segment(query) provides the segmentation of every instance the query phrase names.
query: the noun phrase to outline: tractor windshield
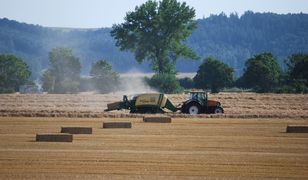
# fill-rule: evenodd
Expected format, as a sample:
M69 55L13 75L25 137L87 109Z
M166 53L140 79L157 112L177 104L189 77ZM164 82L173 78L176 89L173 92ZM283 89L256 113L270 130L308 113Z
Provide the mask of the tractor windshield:
M200 92L191 92L190 95L190 99L203 100L205 100L206 99L205 94L206 93Z

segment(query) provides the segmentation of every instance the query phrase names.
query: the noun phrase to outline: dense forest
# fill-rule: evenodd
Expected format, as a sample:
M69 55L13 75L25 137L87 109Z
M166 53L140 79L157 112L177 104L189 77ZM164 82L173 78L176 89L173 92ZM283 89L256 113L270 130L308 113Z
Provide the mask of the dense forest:
M197 53L201 60L209 56L213 56L225 62L236 70L236 75L239 76L243 71L244 64L247 59L255 54L266 51L271 52L277 57L280 65L283 65L283 61L290 55L294 53L308 53L308 14L290 14L282 15L271 13L254 13L249 11L239 17L236 13L228 16L222 13L219 15L212 15L207 18L197 20L198 27L186 43ZM91 66L96 60L104 59L108 61L117 72L124 72L138 69L145 72L151 71L147 64L141 65L137 64L132 54L128 52L120 52L116 46L114 41L110 35L111 28L89 29L50 28L22 23L4 18L0 20L0 54L14 54L24 59L31 69L33 79L37 78L42 69L48 68L48 54L52 48L59 47L68 47L73 49L73 53L80 59L83 74L88 74ZM180 60L177 65L177 71L182 72L196 72L202 61L194 61Z

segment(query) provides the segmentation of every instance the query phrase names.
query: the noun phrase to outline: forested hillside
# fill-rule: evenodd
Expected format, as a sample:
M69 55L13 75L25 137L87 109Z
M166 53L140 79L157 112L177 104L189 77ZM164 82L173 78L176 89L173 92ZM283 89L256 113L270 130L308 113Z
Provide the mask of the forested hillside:
M208 56L214 56L235 68L238 76L241 73L246 59L257 53L265 51L269 51L278 57L281 66L285 58L293 53L303 52L308 53L308 14L293 14L281 15L270 13L259 13L247 12L240 17L234 13L229 16L223 14L217 15L213 15L208 18L197 20L198 24L198 28L187 41L187 44L194 49L197 54L203 59ZM48 52L55 47L67 47L72 48L75 55L80 58L83 74L87 74L90 68L92 63L100 59L105 59L112 64L116 71L123 72L138 69L142 71L149 71L147 64L139 65L136 63L132 54L127 52L120 52L114 43L114 41L110 35L110 28L90 29L48 28L36 25L31 25L6 19L0 19L0 54L7 53L14 54L23 58L31 68L33 74L33 78L36 78L42 69L46 68L48 64ZM177 67L178 71L192 72L196 71L201 61L195 61L193 62L184 60L178 62Z
M198 20L198 29L196 30L188 41L188 43L202 58L210 55L214 56L235 68L238 73L241 73L242 69L247 58L253 56L254 54L266 51L271 51L278 59L281 66L285 58L293 53L308 53L308 14L295 14L281 15L270 13L254 13L249 11L239 18L236 14L232 14L228 17L223 14L216 16L215 15L205 19Z

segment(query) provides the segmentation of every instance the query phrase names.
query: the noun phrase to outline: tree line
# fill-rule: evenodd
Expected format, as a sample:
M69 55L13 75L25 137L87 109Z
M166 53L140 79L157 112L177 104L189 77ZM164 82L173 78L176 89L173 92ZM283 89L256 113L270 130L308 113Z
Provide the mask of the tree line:
M193 88L208 90L214 93L220 92L222 90L236 87L242 90L248 90L261 93L271 92L278 93L308 93L308 54L292 54L284 61L287 68L284 69L278 64L277 59L272 53L264 52L253 56L246 61L243 75L236 79L234 75L234 69L220 60L214 57L205 58L199 68L194 78L187 78L189 77L178 79L173 74L163 73L159 73L150 78L145 78L148 85L164 93L176 93L181 92L185 89L195 89ZM119 74L114 71L109 63L105 60L99 60L92 64L92 68L88 77L80 77L81 67L79 60L69 48L53 48L49 54L49 67L40 76L43 90L50 93L75 93L87 91L96 91L100 93L107 93L116 91L119 86ZM31 73L28 65L20 58L13 55L8 55L2 54L0 57L0 93L7 93L18 92L20 85L35 85L29 78Z
M268 92L283 93L308 93L308 76L307 72L308 66L308 54L292 54L284 61L287 67L284 71L278 63L277 59L271 52L263 52L255 55L246 60L243 75L237 79L234 79L234 69L216 59L211 57L207 58L199 68L197 75L193 79L196 88L211 89L212 92L218 92L224 88L236 87L262 93Z
M238 91L248 91L262 93L308 93L308 75L307 71L308 67L308 54L292 54L284 61L287 68L285 70L279 65L276 57L271 52L265 52L254 55L245 62L245 66L243 74L239 78L235 78L234 69L220 60L214 57L209 57L204 59L202 64L200 65L196 74L193 78L187 78L177 79L169 74L157 74L147 80L152 87L158 88L162 92L171 93L175 93L183 91L183 89L201 89L217 93L223 90L226 91L231 91L235 89Z
M79 59L73 53L71 49L67 48L54 48L49 53L49 66L40 76L40 81L42 85L43 91L50 93L62 94L69 93L75 93L89 91L96 91L100 93L106 93L114 91L118 84L119 75L112 70L112 66L104 60L99 60L92 64L92 68L88 77L81 77L81 65ZM5 93L18 92L21 85L35 85L35 83L29 79L31 74L29 67L22 59L13 55L4 55L0 55L0 93Z
M90 73L88 77L80 77L81 67L80 63L79 58L75 57L71 49L67 48L54 48L49 54L49 60L50 64L47 70L44 71L41 77L42 87L44 90L50 93L75 93L85 91L97 91L100 93L106 93L114 91L117 87L119 78L117 73L113 72L111 65L104 60L99 60L92 64Z

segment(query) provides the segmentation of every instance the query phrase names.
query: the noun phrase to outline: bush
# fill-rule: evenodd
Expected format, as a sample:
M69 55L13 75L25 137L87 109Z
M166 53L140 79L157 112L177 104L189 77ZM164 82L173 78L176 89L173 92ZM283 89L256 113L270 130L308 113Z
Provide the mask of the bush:
M294 93L295 91L296 90L292 87L287 85L282 85L284 86L281 86L277 88L276 88L274 92L277 93Z
M156 74L151 77L153 78L147 79L146 78L147 83L153 88L163 93L178 93L183 91L183 89L180 85L180 84L175 75L176 74L169 74L163 73L161 74Z
M16 91L12 88L6 88L0 87L0 93L5 93L3 94L8 93L13 93Z
M220 91L223 92L253 92L252 89L246 89L235 87L232 87L228 88L224 88Z
M307 79L296 79L295 81L294 79L291 85L295 90L296 93L306 93L308 92L308 88L307 84L308 84L306 80Z
M184 88L185 89L193 89L194 87L194 83L192 78L186 77L185 78L181 78L178 80L180 84L180 86Z

